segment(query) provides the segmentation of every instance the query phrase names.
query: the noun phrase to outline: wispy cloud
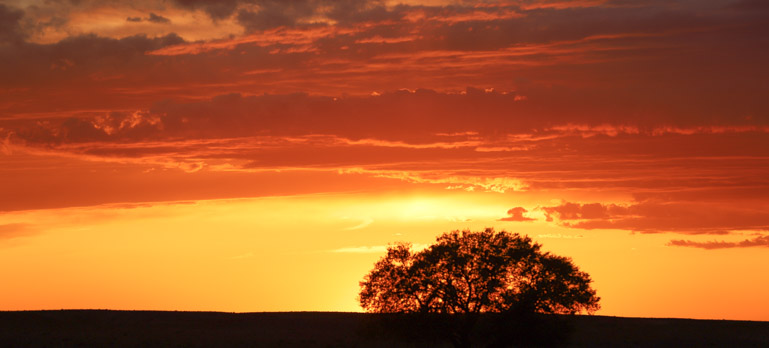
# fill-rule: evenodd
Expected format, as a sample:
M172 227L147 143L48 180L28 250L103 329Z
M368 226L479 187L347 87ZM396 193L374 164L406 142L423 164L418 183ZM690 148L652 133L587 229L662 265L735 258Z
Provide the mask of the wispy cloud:
M346 247L330 250L328 252L337 253L367 253L386 254L388 246L384 245L380 245L378 246L364 246L350 247ZM410 244L413 251L420 251L430 246L426 244L415 243L417 244Z
M714 240L712 241L700 242L688 240L671 240L668 245L679 247L686 247L706 249L710 250L717 249L743 248L758 247L769 247L769 236L759 236L757 237L736 242L718 241Z
M550 239L577 239L584 238L584 236L582 235L577 235L557 234L537 234L537 238Z
M360 246L358 247L346 247L330 250L330 252L337 253L371 253L384 254L387 250L387 246Z
M670 232L690 234L727 234L733 231L760 230L769 230L769 207L765 203L753 202L753 206L735 206L722 201L687 202L675 201L651 201L623 204L581 203L566 202L556 206L540 207L549 221L557 220L560 225L571 228L591 230L592 229L614 229L645 233L653 233Z
M343 230L355 230L362 229L372 224L375 221L371 218L368 217L364 218L362 222L354 226L348 227Z

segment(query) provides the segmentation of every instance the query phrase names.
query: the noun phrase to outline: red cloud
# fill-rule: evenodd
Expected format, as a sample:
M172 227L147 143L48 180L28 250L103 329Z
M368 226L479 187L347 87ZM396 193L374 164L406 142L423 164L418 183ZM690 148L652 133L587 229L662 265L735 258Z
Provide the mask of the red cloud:
M570 201L582 193L625 193L638 199L635 204L578 204L544 210L551 218L578 228L617 228L650 232L660 230L706 232L765 226L763 201L769 194L769 110L766 65L769 55L765 42L766 23L756 2L742 1L719 12L697 2L669 4L653 0L627 6L614 2L578 1L459 3L450 6L384 5L380 2L272 1L246 7L243 1L180 0L115 17L133 30L152 27L161 31L137 35L97 34L74 35L40 44L26 41L43 27L31 27L40 12L89 20L83 13L96 11L101 2L50 2L39 6L56 6L64 11L24 11L0 4L0 139L3 153L39 154L76 157L95 162L126 162L192 171L236 171L305 170L353 173L461 188L503 191L571 192ZM0 197L17 197L26 191L42 192L26 199L27 206L61 203L43 194L54 189L17 174L24 169L0 168ZM237 28L232 37L209 41L164 34L180 29L190 12L203 10L221 26ZM125 17L151 13L173 19L162 26L125 23ZM732 222L723 211L733 211L739 218Z
M23 11L15 9L4 4L0 4L0 45L7 43L12 43L17 44L22 41L25 35L20 25L20 21L24 15Z
M261 6L245 6L239 1L210 2L179 0L177 11L204 10L218 20L241 16L243 26L265 25L261 19L249 20L251 14L275 19L276 24L226 39L189 42L174 34L159 38L155 32L118 39L91 35L73 36L51 44L24 44L18 23L24 13L5 6L0 17L7 17L0 36L18 42L0 50L1 76L0 113L10 114L56 110L99 108L144 108L164 98L200 98L234 92L246 94L279 93L303 91L313 94L368 94L375 91L422 87L438 90L458 90L470 85L518 91L545 109L532 108L530 118L558 112L567 118L557 125L578 124L601 134L604 124L621 127L610 122L620 114L633 119L627 126L655 117L676 119L669 126L684 130L701 119L729 120L726 125L748 116L760 118L768 112L762 100L767 91L759 72L769 52L761 43L764 21L746 12L703 11L695 4L677 4L675 8L656 2L637 7L603 6L598 2L567 2L574 8L525 9L529 4L498 3L493 6L382 6L380 2L278 1L260 2ZM266 70L280 71L255 78L247 72ZM72 15L81 14L73 4ZM175 21L161 27L174 27Z
M567 202L557 206L538 208L544 211L549 222L557 218L560 224L566 227L582 229L615 229L646 233L670 232L692 234L724 234L737 230L769 230L769 204L754 202L753 206L734 206L731 202L725 201L678 202L672 201L648 201L624 205L593 203L584 204Z
M534 221L537 219L530 218L522 215L527 212L528 212L525 208L521 207L515 207L507 211L508 217L502 218L498 220L501 221L516 221L520 222L527 221Z
M769 191L769 138L761 129L764 119L737 120L733 122L751 122L755 127L736 127L727 132L714 132L704 126L685 133L660 133L653 131L674 119L646 119L647 126L631 126L633 118L620 118L611 122L634 132L608 131L609 125L583 129L589 132L599 129L604 133L587 136L578 133L582 128L569 125L567 115L556 112L529 117L548 106L543 102L519 101L516 94L470 88L458 94L428 90L382 92L379 96L323 96L303 94L267 95L228 94L201 100L167 100L134 110L94 110L26 115L18 118L0 119L0 134L5 152L17 151L79 157L90 160L149 164L192 171L205 168L248 171L298 169L352 172L413 182L498 192L525 190L588 192L607 190L627 192L642 202L686 202L741 201L764 198ZM657 231L639 211L647 205L589 204L566 203L562 206L541 208L547 216L581 228L619 228L643 231ZM658 225L673 230L685 230L672 219ZM709 225L720 230L732 226L723 222ZM704 225L695 229L713 233ZM690 217L692 208L679 213Z
M591 220L600 219L608 219L612 217L627 215L629 208L614 204L605 205L600 203L593 203L583 204L567 202L561 205L550 207L541 207L540 209L544 211L546 216L547 221L553 221L554 215L560 220L578 220L587 219Z
M760 236L758 237L737 242L716 241L698 242L687 240L671 240L668 245L672 246L687 247L699 248L712 250L713 249L739 248L754 247L769 247L769 236Z

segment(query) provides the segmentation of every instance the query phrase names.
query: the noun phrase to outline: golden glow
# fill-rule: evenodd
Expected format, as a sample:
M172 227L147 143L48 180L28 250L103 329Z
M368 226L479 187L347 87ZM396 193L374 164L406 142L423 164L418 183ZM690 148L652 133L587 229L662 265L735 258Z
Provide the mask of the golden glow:
M186 204L162 204L131 207L108 206L20 212L4 215L2 223L28 224L35 232L6 241L0 260L17 266L2 268L0 276L7 281L2 289L0 309L59 308L130 308L246 311L279 310L357 310L355 300L357 282L379 254L336 252L341 248L384 245L396 240L413 240L427 243L434 236L431 230L412 226L435 225L445 227L458 225L452 221L461 208L448 209L452 200L361 195L310 195L237 200L203 201ZM369 225L350 230L357 222L371 220ZM469 228L483 223L465 223Z
M760 294L767 285L728 271L742 264L764 260L763 250L724 250L717 261L705 250L682 250L664 246L665 236L638 236L616 231L581 233L543 222L500 222L487 212L504 210L506 198L489 196L482 200L468 192L432 194L328 194L127 206L104 206L31 211L4 214L0 223L29 224L30 233L4 241L0 261L6 265L0 272L5 285L0 290L0 309L90 308L243 311L284 311L288 310L357 311L357 283L382 254L383 246L398 240L429 245L438 233L454 229L493 227L527 233L554 253L568 255L594 278L604 308L598 313L606 315L672 317L684 311L694 317L713 318L712 311L703 310L700 304L710 296L700 290L706 288L729 300L715 304L724 319L762 319L769 308L749 299Z
M520 1L394 0L365 2L303 1L79 1L7 0L0 7L0 221L0 309L87 308L250 311L317 310L356 310L358 283L390 243L403 240L425 248L438 234L456 229L493 227L528 234L553 252L570 257L593 278L605 315L769 320L765 295L769 240L769 126L766 25L757 1L647 1L627 7L600 0L532 0Z

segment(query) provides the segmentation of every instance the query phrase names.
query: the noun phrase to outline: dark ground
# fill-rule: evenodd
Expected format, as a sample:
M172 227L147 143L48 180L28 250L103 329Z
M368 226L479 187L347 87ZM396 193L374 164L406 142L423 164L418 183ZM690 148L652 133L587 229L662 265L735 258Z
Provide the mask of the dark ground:
M262 313L175 312L82 310L0 312L0 347L88 347L92 346L115 347L323 347L449 347L448 341L437 339L408 340L405 336L389 332L381 327L381 316L371 314L315 312ZM571 347L769 347L769 322L705 320L625 318L597 316L576 316L558 319L569 327L568 335L539 330L539 335L564 336L556 345ZM476 342L485 342L483 333L476 333Z

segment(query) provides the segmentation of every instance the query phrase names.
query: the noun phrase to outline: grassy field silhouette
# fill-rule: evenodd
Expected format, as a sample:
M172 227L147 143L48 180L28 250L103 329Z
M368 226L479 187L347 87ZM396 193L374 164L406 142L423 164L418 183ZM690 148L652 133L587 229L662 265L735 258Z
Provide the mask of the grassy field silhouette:
M0 312L0 345L11 347L72 347L95 346L128 347L206 347L210 346L237 347L450 347L449 342L439 338L415 337L408 338L385 331L377 324L383 317L379 314L324 312L229 313L215 312L114 311L110 310L57 310L53 311L26 311ZM562 318L568 321L569 333L557 346L580 347L608 346L661 347L695 346L700 347L769 347L769 322L711 320L628 318L599 316L572 316ZM484 337L476 337L477 346L485 346Z

